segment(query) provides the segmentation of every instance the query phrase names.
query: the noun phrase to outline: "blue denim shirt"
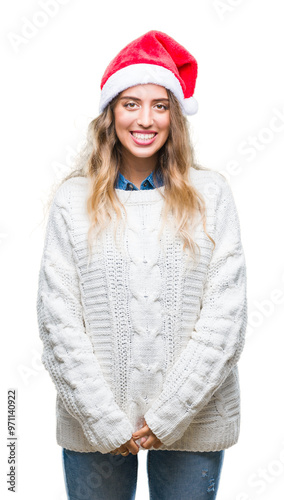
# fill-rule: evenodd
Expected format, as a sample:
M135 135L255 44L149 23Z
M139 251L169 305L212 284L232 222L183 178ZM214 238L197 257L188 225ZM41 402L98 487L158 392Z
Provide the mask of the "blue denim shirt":
M117 182L115 187L118 189L127 190L140 190L133 183L128 180L119 172ZM149 176L142 181L140 189L141 190L155 189L156 187L154 184L153 175L154 169L149 175ZM160 187L164 185L163 176L161 170L159 169L157 173L157 179L158 187Z

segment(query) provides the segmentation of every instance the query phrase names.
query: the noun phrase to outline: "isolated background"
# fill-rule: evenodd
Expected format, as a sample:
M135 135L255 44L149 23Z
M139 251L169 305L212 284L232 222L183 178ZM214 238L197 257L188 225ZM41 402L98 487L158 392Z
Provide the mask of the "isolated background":
M227 450L217 500L279 500L283 496L284 474L283 385L283 299L284 295L283 232L283 139L284 135L283 58L283 8L281 0L203 0L139 2L128 1L104 2L69 0L14 0L1 6L1 59L2 63L1 122L0 260L1 270L1 453L0 498L10 498L6 487L7 459L7 389L16 387L18 395L17 420L17 494L20 499L62 500L66 499L60 449L55 440L55 387L40 360L42 345L38 335L36 312L37 281L44 236L44 208L51 186L68 172L83 140L87 125L98 113L101 77L108 63L126 44L151 29L164 31L186 47L197 59L199 67L195 96L199 103L199 113L190 119L197 158L202 165L223 172L230 181L238 210L247 265L249 322L246 345L239 363L242 404L241 434L238 444ZM147 500L146 452L140 452L137 500Z

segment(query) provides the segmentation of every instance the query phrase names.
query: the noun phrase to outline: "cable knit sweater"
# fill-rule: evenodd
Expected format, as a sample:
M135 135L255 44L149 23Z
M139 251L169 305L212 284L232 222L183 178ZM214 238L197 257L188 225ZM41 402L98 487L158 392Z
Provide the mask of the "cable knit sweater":
M194 266L182 249L183 241L179 235L174 235L168 223L158 239L163 199L164 186L151 190L116 191L127 212L126 232L121 231L115 212L108 227L100 237L88 262L87 233L89 222L86 206L88 180L82 177L72 178L64 182L56 192L50 209L39 275L37 310L40 337L43 342L42 361L56 387L56 438L59 445L68 449L83 452L99 451L107 453L125 443L142 424L144 417L149 427L162 442L161 450L216 451L230 447L238 441L240 427L240 391L237 363L243 350L247 318L246 265L241 241L239 220L231 188L227 180L216 171L190 169L191 181L204 197L207 211L207 230L216 243L215 251L200 222L195 233L195 239L200 247L201 255L198 264ZM113 233L118 224L118 239L122 244L115 244Z

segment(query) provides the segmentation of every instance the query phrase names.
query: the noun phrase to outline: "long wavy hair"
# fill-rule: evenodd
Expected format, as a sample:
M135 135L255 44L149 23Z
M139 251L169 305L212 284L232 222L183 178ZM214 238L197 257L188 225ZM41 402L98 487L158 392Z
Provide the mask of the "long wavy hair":
M190 125L187 119L182 113L178 100L170 90L166 89L168 94L170 117L170 129L168 138L158 153L158 160L153 175L154 184L158 187L156 174L160 167L164 181L164 193L160 193L164 200L161 233L166 222L173 218L176 228L175 233L179 233L183 241L183 250L188 249L191 256L196 260L197 250L200 256L200 248L194 239L194 229L201 221L205 232L215 248L215 243L206 230L206 205L203 196L192 184L190 178L190 169L205 170L211 170L196 163L190 136ZM90 226L88 232L88 242L89 254L92 253L94 239L107 225L115 212L119 221L123 219L121 209L127 218L123 203L116 194L115 187L122 162L122 147L115 130L114 109L121 93L109 103L102 113L90 122L88 126L86 141L76 158L74 169L60 181L51 194L50 204L57 189L69 178L81 176L89 179L89 189L87 201L87 209L90 221Z

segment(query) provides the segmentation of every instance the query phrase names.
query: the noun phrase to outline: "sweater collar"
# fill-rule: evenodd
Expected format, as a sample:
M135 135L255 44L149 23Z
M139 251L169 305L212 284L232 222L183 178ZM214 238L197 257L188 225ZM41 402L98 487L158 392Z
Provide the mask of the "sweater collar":
M133 190L124 190L115 188L116 193L120 200L124 204L144 204L155 203L163 199L162 195L164 194L165 185L155 189Z

